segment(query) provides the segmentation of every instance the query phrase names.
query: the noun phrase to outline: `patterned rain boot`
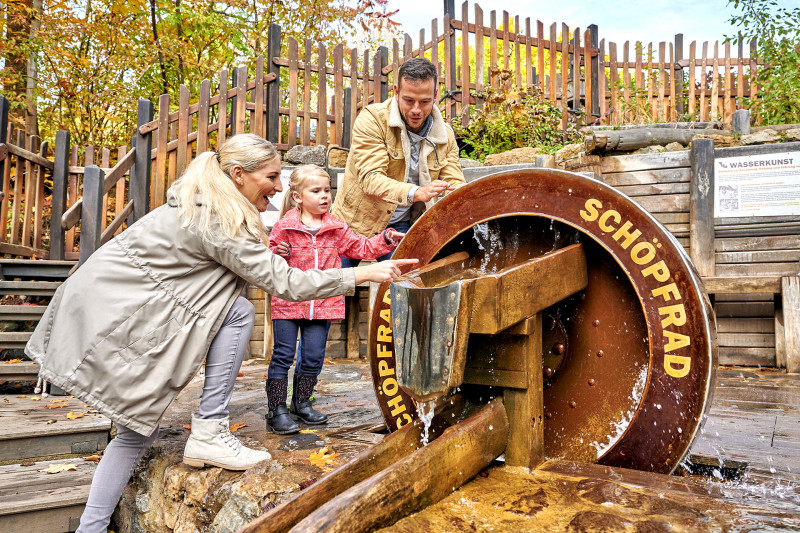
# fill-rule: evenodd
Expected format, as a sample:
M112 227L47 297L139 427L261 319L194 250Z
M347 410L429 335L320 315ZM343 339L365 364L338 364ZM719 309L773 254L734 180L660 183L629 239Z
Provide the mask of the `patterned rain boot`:
M317 381L316 375L300 374L295 373L294 385L290 412L294 414L304 422L309 425L316 425L326 423L328 416L313 409L311 400L310 399Z
M266 416L267 429L276 434L283 435L297 433L300 428L290 415L286 405L287 396L288 378L279 379L269 378L266 383L266 389L268 401L268 413Z

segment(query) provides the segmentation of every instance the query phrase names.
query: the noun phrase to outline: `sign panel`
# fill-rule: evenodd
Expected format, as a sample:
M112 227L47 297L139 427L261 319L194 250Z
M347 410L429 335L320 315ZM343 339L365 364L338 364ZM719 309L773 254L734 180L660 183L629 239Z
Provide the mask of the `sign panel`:
M776 216L800 215L800 152L783 152L763 155L722 158L715 159L715 200L714 213L715 217Z

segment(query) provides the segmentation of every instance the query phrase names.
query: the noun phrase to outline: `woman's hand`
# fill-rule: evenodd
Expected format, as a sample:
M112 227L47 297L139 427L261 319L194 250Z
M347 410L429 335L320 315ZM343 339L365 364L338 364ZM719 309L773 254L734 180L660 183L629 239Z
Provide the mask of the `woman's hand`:
M418 259L397 259L378 262L364 266L359 266L354 268L355 280L356 285L366 281L381 283L395 281L401 274L401 267L418 263Z
M285 259L289 257L291 249L289 243L285 242L281 242L277 244L275 249L275 253Z
M398 232L398 231L392 228L388 228L385 233L386 237L395 245L399 244L399 243L405 235L405 233Z

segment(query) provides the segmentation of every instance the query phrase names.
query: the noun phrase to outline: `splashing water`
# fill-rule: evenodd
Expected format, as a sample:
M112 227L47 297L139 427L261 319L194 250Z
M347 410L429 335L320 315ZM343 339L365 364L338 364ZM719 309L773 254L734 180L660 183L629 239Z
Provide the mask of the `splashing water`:
M632 401L632 408L626 412L620 412L620 416L619 420L612 422L613 426L613 432L608 438L607 443L601 443L596 441L589 444L596 449L598 459L604 455L621 437L628 427L634 416L642 398L648 374L647 369L647 365L643 365L632 391L629 397Z
M417 412L420 420L423 424L423 431L421 437L421 442L424 447L429 443L429 430L434 414L435 400L431 400L429 401L421 401L417 403Z

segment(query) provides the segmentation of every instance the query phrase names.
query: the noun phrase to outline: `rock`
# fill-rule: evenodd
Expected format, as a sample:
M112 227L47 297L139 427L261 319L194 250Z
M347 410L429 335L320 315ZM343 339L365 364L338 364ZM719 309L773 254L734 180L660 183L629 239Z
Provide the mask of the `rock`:
M800 141L800 128L794 128L785 131L784 134L789 141Z
M665 150L669 152L680 151L685 149L684 145L680 143L677 142L673 142L666 145Z
M344 168L346 167L346 163L349 152L342 149L337 149L335 148L330 150L329 155L329 167Z
M460 164L462 168L469 168L480 167L484 165L480 162L476 160L468 158L460 158Z
M729 135L711 134L702 134L696 135L691 139L693 140L699 138L708 138L713 140L715 148L737 146L741 146L742 144L741 140Z
M661 153L666 151L666 147L659 145L652 145L650 146L644 147L640 149L635 151L634 154L642 154L657 153Z
M556 152L555 156L557 164L561 163L567 160L579 157L584 150L584 143L575 143L566 145L562 148Z
M310 164L314 164L323 167L325 166L326 146L302 146L298 145L293 147L284 154L283 161L284 163L293 165Z
M772 129L765 129L752 134L742 135L741 140L742 144L747 145L770 143L772 143L780 141L780 134Z
M237 481L230 483L230 497L209 526L208 533L233 533L263 513L263 508L271 502L280 503L299 490L300 486L284 473L279 470L262 474L249 474Z
M497 154L493 154L486 157L484 162L484 166L492 166L509 164L530 163L534 163L537 155L539 154L539 149L531 147L523 147L510 150Z

